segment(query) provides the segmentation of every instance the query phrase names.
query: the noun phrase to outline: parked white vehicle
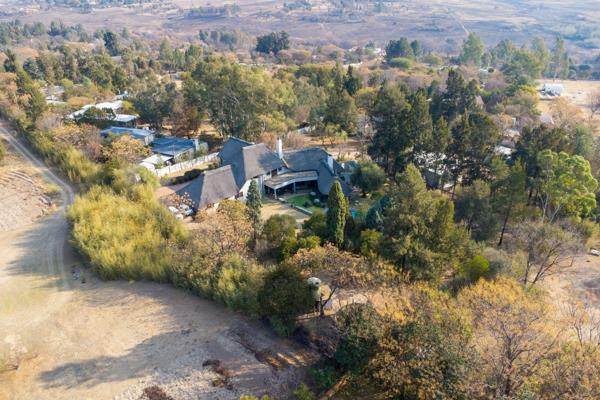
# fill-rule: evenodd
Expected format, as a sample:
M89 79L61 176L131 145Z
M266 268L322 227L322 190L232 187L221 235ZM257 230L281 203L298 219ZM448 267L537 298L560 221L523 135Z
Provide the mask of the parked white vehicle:
M192 208L185 204L180 204L179 209L180 207L181 212L186 216L189 216L193 214L194 212Z
M590 251L590 255L596 256L600 256L600 251L599 251L595 249L591 249Z

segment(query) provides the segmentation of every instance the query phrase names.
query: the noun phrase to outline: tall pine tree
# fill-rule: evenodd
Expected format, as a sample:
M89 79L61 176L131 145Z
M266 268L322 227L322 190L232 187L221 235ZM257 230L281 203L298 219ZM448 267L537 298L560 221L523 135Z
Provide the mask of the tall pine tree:
M256 181L252 180L249 188L246 200L246 204L247 212L253 228L254 232L254 238L256 238L260 232L261 228L261 208L262 206L260 190Z
M349 215L349 206L346 198L342 190L341 184L337 180L329 191L328 208L326 219L326 223L328 240L340 248L344 243L344 233L346 222Z

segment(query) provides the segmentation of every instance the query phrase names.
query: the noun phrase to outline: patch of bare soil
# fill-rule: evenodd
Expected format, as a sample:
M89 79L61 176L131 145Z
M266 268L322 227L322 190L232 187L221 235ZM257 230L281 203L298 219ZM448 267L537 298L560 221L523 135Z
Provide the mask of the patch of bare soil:
M564 312L570 301L581 301L587 303L591 310L600 313L600 257L593 256L588 254L581 254L575 260L572 266L564 269L564 272L550 277L543 282L544 288L548 291L550 300L554 302L559 312Z
M574 106L579 110L581 117L585 118L587 122L596 128L598 134L600 134L600 114L591 115L590 106L592 97L600 95L600 81L590 81L558 80L540 80L537 87L541 88L545 83L554 84L562 84L565 90L562 97L566 99L570 105ZM551 100L545 99L540 102L538 107L541 112L549 112L550 108Z
M41 216L46 214L52 210L53 198L53 188L44 182L36 168L29 164L13 150L11 146L6 144L8 151L6 156L0 164L0 210L2 210L2 217L0 221L0 232L11 230L19 226L25 225L34 221Z

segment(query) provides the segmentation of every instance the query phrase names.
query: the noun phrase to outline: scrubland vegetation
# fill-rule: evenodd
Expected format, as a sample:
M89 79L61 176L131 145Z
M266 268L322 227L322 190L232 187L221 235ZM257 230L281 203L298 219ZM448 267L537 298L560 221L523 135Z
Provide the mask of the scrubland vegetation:
M102 278L165 281L270 323L278 333L304 340L322 351L323 363L313 368L312 379L295 391L299 399L335 387L340 396L411 399L556 399L598 399L598 325L591 310L574 301L563 315L552 307L542 283L547 276L559 274L596 240L599 211L596 201L600 166L599 143L586 119L573 117L565 103L554 106L552 125L540 123L534 81L541 76L569 76L569 57L559 39L550 52L540 40L519 49L506 40L487 50L475 33L465 41L461 53L438 62L457 65L428 73L419 85L399 71L429 60L418 42L402 39L389 43L387 61L360 70L330 64L274 65L268 68L242 65L213 50L195 45L174 49L165 41L155 48L127 35L103 32L102 43L91 53L72 51L66 43L48 42L52 50L22 63L9 51L0 78L0 110L32 147L79 186L80 194L68 213L74 246ZM314 212L299 230L293 218L279 214L262 222L259 188L253 184L247 203L223 201L215 212L200 211L189 230L155 199L156 178L134 164L147 149L132 139L101 141L91 118L78 125L62 120L68 106L48 107L39 89L41 84L65 86L64 99L106 97L124 88L130 89L131 102L126 105L151 127L169 127L174 135L197 136L208 120L220 137L240 136L249 140L272 138L305 123L313 127L313 139L332 144L354 138L359 164L351 179L369 205L354 215L338 181L329 193L326 212ZM273 61L290 45L281 32L260 39L257 50ZM498 154L496 148L512 129L520 132L511 156ZM308 277L319 277L328 288L317 305ZM332 300L357 293L368 299L346 307ZM174 71L182 74L177 84L168 77Z

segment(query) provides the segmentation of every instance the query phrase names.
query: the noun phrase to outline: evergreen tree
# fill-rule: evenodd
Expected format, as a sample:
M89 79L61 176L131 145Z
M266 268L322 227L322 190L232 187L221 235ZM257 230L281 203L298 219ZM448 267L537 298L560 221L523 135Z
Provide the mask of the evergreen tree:
M399 269L410 273L413 279L438 281L443 268L458 264L464 255L468 240L453 223L454 207L448 199L442 197L436 199L427 189L424 181L418 169L410 163L402 174L397 177L397 184L390 189L390 203L384 212L383 235L381 249L383 254L396 265Z
M289 48L289 34L284 31L279 32L273 32L267 35L257 37L256 51L262 53L267 54L271 53L276 55L282 50Z
M5 71L14 73L17 69L16 55L12 50L8 49L7 48L4 52L6 56L6 58L4 61L3 66Z
M345 76L344 81L344 86L347 92L352 96L361 88L361 81L360 77L354 74L354 68L350 65Z
M410 45L411 46L414 58L418 60L421 57L422 53L422 49L419 41L415 40L411 42Z
M446 86L446 91L442 93L433 94L433 103L432 107L436 118L443 116L449 124L453 122L454 118L468 111L473 111L477 109L476 98L479 93L479 89L477 81L473 80L467 83L461 73L453 69L449 71Z
M46 101L44 96L26 72L20 67L18 67L16 72L17 76L17 85L19 93L26 95L28 100L25 108L30 121L33 124L39 116L43 113L46 108Z
M569 59L568 54L565 49L565 44L563 38L556 36L555 43L552 52L550 68L551 76L555 79L560 78L564 79L568 76L569 64Z
M34 59L30 58L28 58L23 64L23 69L28 73L31 78L35 80L37 79L41 79L42 77L39 70L37 63Z
M347 219L349 215L349 207L348 202L342 190L341 184L337 180L330 190L328 200L328 208L326 217L326 221L328 240L338 247L342 247L344 243L344 232Z
M463 44L462 52L460 56L460 61L464 64L468 64L476 66L481 66L483 56L485 49L484 45L481 39L478 34L471 32L468 37Z
M406 135L408 136L412 150L412 156L409 161L414 163L417 161L414 157L424 152L430 152L433 148L433 123L429 108L429 103L425 91L421 89L410 95L409 99L410 109L406 116Z
M543 74L546 75L548 71L550 59L550 53L543 38L537 37L533 39L531 47L533 52L537 59L541 68Z
M105 47L111 56L115 56L119 55L120 51L118 42L118 38L116 34L114 32L110 31L106 31L103 36L104 43Z
M333 130L342 130L348 134L354 132L356 127L357 112L354 100L346 89L344 83L344 79L340 68L337 68L334 76L333 85L329 91L329 95L326 102L323 118L323 125L336 128Z
M246 206L248 215L254 230L254 238L258 237L261 227L261 208L262 206L260 190L256 181L252 180L250 184L246 200Z
M406 58L413 58L414 56L413 50L407 39L408 38L403 37L398 40L391 40L386 47L386 61L389 63L395 58L401 57Z
M477 241L485 241L491 238L496 234L498 222L491 203L491 189L488 183L481 180L475 180L471 185L463 188L456 197L455 202L456 212L455 216L457 221L463 222L470 233L472 238Z
M366 197L367 193L371 193L381 188L385 182L386 175L384 171L375 163L371 161L361 161L351 177L351 183L360 188L364 197Z
M490 154L493 154L494 148L498 142L500 135L498 128L492 119L486 114L482 112L476 112L476 113L464 114L461 119L457 121L452 130L452 141L448 149L448 155L447 162L453 175L455 184L461 175L464 182L469 183L477 179L483 179L488 177L489 173Z
M384 83L381 87L377 94L373 105L369 111L369 116L374 128L375 132L372 142L368 149L368 152L370 156L384 166L389 176L394 176L397 170L402 168L406 165L408 153L405 151L411 146L407 136L403 134L406 124L405 111L409 106L405 94L400 86Z

